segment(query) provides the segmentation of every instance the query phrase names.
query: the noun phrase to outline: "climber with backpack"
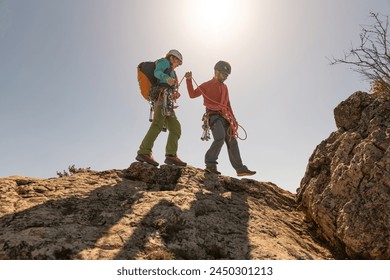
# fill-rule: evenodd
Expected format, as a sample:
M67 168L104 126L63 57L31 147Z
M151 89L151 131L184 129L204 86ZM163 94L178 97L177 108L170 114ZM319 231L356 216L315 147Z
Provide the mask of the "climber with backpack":
M174 109L177 107L173 104L180 96L178 89L178 80L174 69L181 65L183 60L180 52L174 49L168 52L166 56L153 63L146 62L142 63L138 66L138 79L142 95L151 103L151 114L154 113L150 119L152 123L148 131L142 141L136 156L136 161L145 162L154 166L160 165L152 156L152 149L155 141L160 133L165 127L169 132L166 147L165 155L166 157L164 162L169 165L186 166L187 164L178 158L177 154L178 146L178 141L181 135L181 125L177 118Z
M224 82L231 73L231 67L229 63L225 61L218 61L214 67L214 77L210 80L200 85L194 90L192 82L192 71L185 74L188 92L190 98L195 98L202 95L204 100L204 104L206 111L203 117L204 123L203 127L207 133L203 135L202 140L208 140L209 136L206 130L211 129L214 140L205 155L205 162L206 166L205 171L209 173L221 174L217 169L217 160L224 142L226 143L230 162L237 173L237 176L250 176L257 173L248 169L242 162L237 139L238 135L237 131L239 126L233 113L229 98L228 88Z

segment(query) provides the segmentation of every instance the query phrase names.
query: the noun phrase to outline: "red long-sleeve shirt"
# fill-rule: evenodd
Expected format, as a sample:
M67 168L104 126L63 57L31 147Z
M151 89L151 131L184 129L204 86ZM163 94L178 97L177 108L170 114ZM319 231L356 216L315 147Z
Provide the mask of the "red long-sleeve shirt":
M212 79L202 84L194 90L193 85L191 79L186 79L187 88L190 98L196 98L202 95L204 100L204 106L209 110L218 111L224 114L226 113L230 114L234 119L234 115L230 103L228 90L227 86L223 83L219 82L216 78L212 78Z

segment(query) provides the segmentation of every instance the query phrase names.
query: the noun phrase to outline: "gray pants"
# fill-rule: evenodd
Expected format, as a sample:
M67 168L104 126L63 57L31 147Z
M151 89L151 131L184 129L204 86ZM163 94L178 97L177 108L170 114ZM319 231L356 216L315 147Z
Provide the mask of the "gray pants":
M212 115L209 120L211 128L212 133L214 140L209 149L206 153L205 157L205 161L206 167L216 167L218 163L217 160L220 153L222 147L224 143L226 143L228 152L229 159L233 168L237 171L241 170L246 169L242 162L239 149L237 140L234 136L230 138L228 134L229 123L220 115Z

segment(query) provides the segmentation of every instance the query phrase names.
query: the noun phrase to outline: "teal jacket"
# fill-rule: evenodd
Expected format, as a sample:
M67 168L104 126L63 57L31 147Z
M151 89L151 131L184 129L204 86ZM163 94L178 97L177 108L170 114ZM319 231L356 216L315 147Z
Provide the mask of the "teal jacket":
M156 67L154 71L154 76L159 80L159 84L165 83L166 85L167 83L167 78L170 77L176 79L176 75L174 71L172 69L167 75L167 70L171 68L170 62L165 58L162 58L156 61Z

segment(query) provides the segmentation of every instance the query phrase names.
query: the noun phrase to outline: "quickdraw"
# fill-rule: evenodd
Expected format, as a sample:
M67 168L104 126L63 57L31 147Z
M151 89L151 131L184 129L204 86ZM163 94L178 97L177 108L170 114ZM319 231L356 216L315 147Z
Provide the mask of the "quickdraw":
M203 115L202 119L203 123L202 127L203 131L201 138L202 141L206 141L210 140L210 130L209 114L207 112Z
M181 79L179 83L177 83L177 78L175 72L176 81L176 85L172 88L161 88L158 86L151 88L149 93L149 97L148 102L149 100L150 108L149 121L152 122L153 120L153 114L154 110L158 105L162 105L162 116L170 116L174 115L173 109L175 109L179 106L173 104L177 103L175 97L182 82L185 76Z
M162 107L161 111L163 116L170 116L174 115L174 113L173 109L177 108L179 106L175 106L176 100L174 97L177 91L176 87L172 89L170 88L164 88L154 89L158 93L154 93L155 98L149 98L150 109L149 120L151 123L153 120L153 113L157 106L161 105ZM149 96L153 96L151 93Z
M174 93L176 89L166 89L168 88L163 89L159 88L158 91L157 97L158 98L154 99L149 98L150 109L149 120L151 123L153 120L153 113L157 107L157 106L162 105L161 112L164 117L171 116L175 114L173 109L174 109L178 106L173 106L176 101L174 98ZM164 126L162 129L163 133L167 131L167 128L164 124Z
M173 108L174 110L174 103L173 94L172 90L164 89L162 93L162 115L165 116L172 116L174 113Z

